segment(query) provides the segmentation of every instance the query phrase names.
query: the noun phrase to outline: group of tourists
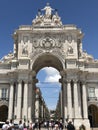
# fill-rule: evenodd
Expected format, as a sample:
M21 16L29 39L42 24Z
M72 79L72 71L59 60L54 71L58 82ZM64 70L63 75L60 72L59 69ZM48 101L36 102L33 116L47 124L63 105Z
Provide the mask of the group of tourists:
M10 123L7 119L4 125L3 123L2 130L14 130L14 125L12 120L10 120Z
M29 121L31 122L28 121L27 125L24 121L23 123L21 119L19 122L20 123L16 125L19 127L16 127L12 120L8 121L8 119L2 127L2 130L17 130L15 129L20 130L36 130L34 129L38 130L42 130L40 129L43 128L49 130L61 130L65 129L70 130L75 130L75 128L71 121L69 122L68 123L65 127L62 122L58 121L48 121L40 122L42 121L37 122L39 121L35 122Z

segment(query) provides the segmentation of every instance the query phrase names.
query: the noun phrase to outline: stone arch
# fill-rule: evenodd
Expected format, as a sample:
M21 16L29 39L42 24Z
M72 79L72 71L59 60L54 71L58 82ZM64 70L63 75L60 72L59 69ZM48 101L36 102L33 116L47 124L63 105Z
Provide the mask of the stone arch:
M56 56L52 54L48 53L43 53L45 54L38 55L36 56L31 65L32 66L32 70L36 71L37 72L42 68L48 66L46 67L50 67L50 66L55 68L59 71L63 70L64 66L64 64L62 60Z
M98 127L98 107L96 105L92 104L90 106L89 104L88 111L88 119L89 117L91 127Z
M8 106L4 105L0 106L0 121L4 121L5 122L8 118Z

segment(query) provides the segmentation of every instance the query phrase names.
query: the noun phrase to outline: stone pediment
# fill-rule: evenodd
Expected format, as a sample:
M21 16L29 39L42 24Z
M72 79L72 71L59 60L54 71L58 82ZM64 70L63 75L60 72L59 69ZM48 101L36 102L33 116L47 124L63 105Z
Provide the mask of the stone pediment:
M58 14L56 9L52 9L50 5L49 4L48 2L47 5L42 9L40 9L38 10L38 14L34 20L32 22L34 27L35 26L61 26L62 24L61 19ZM43 11L45 11L44 15L43 12Z

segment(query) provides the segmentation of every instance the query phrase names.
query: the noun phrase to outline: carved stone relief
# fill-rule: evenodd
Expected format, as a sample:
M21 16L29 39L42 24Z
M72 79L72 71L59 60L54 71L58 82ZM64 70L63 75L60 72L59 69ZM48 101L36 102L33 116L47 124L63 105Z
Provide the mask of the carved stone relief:
M42 48L48 50L46 49L60 48L61 48L62 44L62 41L60 39L56 39L49 37L43 37L45 38L37 39L39 38L33 39L33 46L32 44L33 48Z
M73 49L70 45L68 48L68 54L73 54Z
M54 47L55 47L55 41L52 39L48 37L46 37L46 38L41 40L40 44L40 48L41 47L45 49L50 49Z
M71 43L72 41L72 37L73 36L69 35L67 37L68 42Z
M25 45L25 43L22 47L22 54L24 55L28 55L28 45Z
M23 39L24 44L28 42L28 36L24 36Z

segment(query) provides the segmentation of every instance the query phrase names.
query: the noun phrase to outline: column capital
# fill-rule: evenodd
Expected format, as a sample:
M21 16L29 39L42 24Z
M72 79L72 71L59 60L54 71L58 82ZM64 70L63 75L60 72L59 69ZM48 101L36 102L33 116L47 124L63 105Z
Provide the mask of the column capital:
M71 83L71 79L66 79L67 84L68 83Z
M66 77L66 73L67 74L65 70L61 70L63 71L60 71L60 75L63 77Z
M74 84L75 83L79 83L79 80L77 79L73 79Z
M11 80L10 83L10 85L14 85L15 82Z
M34 82L32 80L28 80L28 84L32 84Z
M81 81L82 85L86 85L87 82L84 80Z
M32 70L34 71L31 72L33 77L37 76L36 75L36 71Z
M67 82L66 78L60 78L59 81L61 83L67 83Z
M38 79L34 78L33 81L33 83L38 83Z
M25 84L28 84L29 82L28 78L27 80L26 78L24 81Z
M85 81L83 81L83 84L86 85L88 83Z
M22 79L18 79L17 81L18 83L22 83L23 80Z

